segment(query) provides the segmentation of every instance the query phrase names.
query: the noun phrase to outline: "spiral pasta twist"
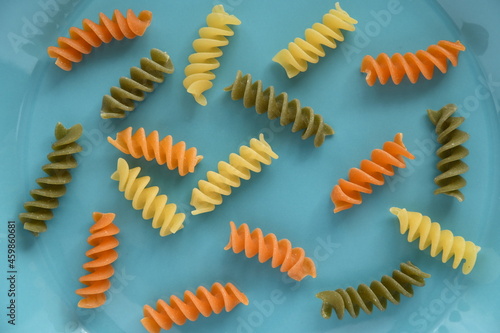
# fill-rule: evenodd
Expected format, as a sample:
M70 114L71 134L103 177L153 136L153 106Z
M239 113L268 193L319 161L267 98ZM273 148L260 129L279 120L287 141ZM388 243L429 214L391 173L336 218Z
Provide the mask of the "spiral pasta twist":
M72 63L79 62L83 59L83 54L89 54L93 48L98 47L103 43L109 43L112 39L121 40L124 38L132 39L138 36L142 36L150 24L152 19L152 13L149 11L141 11L137 17L132 10L128 9L126 18L118 9L114 11L112 19L108 18L105 14L99 13L99 25L88 19L83 19L82 24L83 30L72 26L69 30L70 37L58 37L58 47L52 46L48 47L47 51L49 56L56 59L55 64L62 69L68 71L72 70Z
M403 158L415 159L414 157L406 148L402 141L403 137L402 133L397 133L393 141L385 142L382 149L376 149L372 151L371 160L363 160L360 165L360 168L350 168L349 173L348 180L340 179L337 185L335 185L331 193L331 199L335 206L334 213L350 208L355 204L361 204L362 200L361 193L372 193L372 189L371 185L383 185L385 181L383 175L394 176L394 167L403 168L407 167Z
M435 66L443 73L446 73L448 69L448 59L454 67L458 65L458 60L459 52L465 50L465 46L458 41L456 42L441 40L435 45L430 45L426 51L420 50L415 53L407 53L403 55L396 53L390 57L385 53L379 54L376 59L369 55L365 56L362 61L361 68L361 72L366 73L366 80L369 86L373 86L378 79L382 85L386 84L390 77L395 85L399 84L406 75L412 83L416 83L421 73L428 81L433 78Z
M224 249L227 250L232 248L235 253L239 253L245 250L245 255L249 258L258 255L259 262L263 263L271 259L271 263L273 268L281 266L280 271L285 272L293 279L299 281L308 276L316 277L316 268L312 259L305 256L305 250L299 247L292 247L291 242L287 239L278 240L275 234L271 233L264 236L261 229L257 228L250 232L248 224L244 223L237 229L234 223L231 220L230 225L231 230L229 242Z
M256 172L260 172L262 168L260 164L270 165L273 158L277 160L278 156L271 147L265 140L263 134L260 134L259 139L254 138L250 140L250 147L241 145L239 154L232 153L229 157L229 163L222 161L218 163L218 173L211 171L207 173L207 181L201 179L198 183L198 188L194 188L193 190L190 204L196 209L192 211L193 215L209 212L214 210L216 205L220 205L223 200L222 195L231 195L231 187L239 187L241 183L240 179L248 180L251 176L251 171Z
M470 241L465 241L464 237L454 236L450 230L441 230L440 224L436 222L431 222L430 218L419 213L415 212L409 212L405 209L393 207L389 211L398 217L400 224L400 232L403 234L408 231L408 241L412 242L420 237L419 246L419 250L424 250L431 245L430 254L433 258L442 252L442 262L445 263L454 255L453 268L456 269L464 258L462 270L463 274L469 274L476 263L477 255L481 248Z
M134 135L132 133L133 129L130 127L118 133L115 140L108 136L108 141L123 153L131 155L135 158L145 157L149 161L155 159L159 165L165 165L171 170L177 168L181 176L194 172L195 167L204 157L197 154L196 148L192 148L186 149L186 145L184 141L179 142L174 145L172 136L169 135L160 140L158 132L153 130L147 137L144 128L139 128Z
M241 21L233 15L226 14L222 5L217 5L212 8L212 13L207 16L207 27L203 27L199 31L200 38L193 42L194 53L189 56L188 60L190 64L184 69L186 77L182 82L188 93L192 94L196 102L203 106L207 105L207 100L203 93L212 88L213 84L211 81L216 77L212 70L219 68L220 64L216 58L220 57L223 53L220 47L230 44L226 36L234 36L234 31L227 25L240 25Z
M425 285L425 278L430 277L430 274L425 273L410 262L400 264L400 270L394 270L392 276L384 275L380 281L374 281L368 286L365 284L360 284L355 290L352 286L345 289L340 289L320 292L315 296L323 301L321 312L322 316L327 319L331 317L332 311L334 309L338 319L342 319L346 310L354 319L358 316L361 308L366 314L371 314L374 306L383 312L387 307L387 300L395 304L400 304L400 294L410 298L414 295L413 286L421 287Z
M350 17L348 13L341 8L337 1L334 9L332 9L322 17L322 23L315 23L312 27L305 30L305 40L301 38L297 38L288 45L288 49L283 49L276 54L272 60L280 64L286 71L288 77L293 78L301 72L305 72L308 67L308 63L317 63L321 57L325 56L324 46L334 49L338 46L336 41L344 41L344 36L341 30L352 31L356 30L354 24L358 23L358 21Z
M113 222L116 214L110 213L102 214L104 213L93 212L93 219L95 223L90 229L91 236L89 236L87 241L93 248L87 251L86 256L93 260L84 264L82 267L90 273L80 278L79 281L87 286L87 287L76 290L76 293L84 298L78 302L78 306L82 308L96 308L104 304L106 300L105 292L112 286L109 280L114 275L114 269L111 264L116 261L118 257L118 253L114 250L120 243L114 236L121 231Z
M146 94L152 92L155 88L154 83L162 83L164 80L164 74L170 74L174 72L174 67L169 55L161 50L153 48L150 52L151 59L143 57L140 61L140 68L134 66L130 70L130 78L126 77L121 77L119 81L120 87L113 86L110 90L110 95L104 95L102 102L101 115L102 119L115 118L124 118L127 112L133 111L136 107L135 102L139 102L145 100Z
M168 197L165 195L158 195L159 189L157 186L147 187L150 180L149 176L137 178L141 170L140 166L130 170L128 163L123 159L119 157L117 165L117 169L110 178L119 181L119 190L124 193L125 198L132 201L132 207L137 210L142 210L142 217L145 219L152 219L152 227L156 229L160 227L160 236L166 236L176 232L183 227L183 223L185 219L185 214L181 213L176 213L178 207L174 204L167 204Z
M452 116L457 109L456 105L449 104L437 111L427 110L429 118L436 127L436 132L438 135L438 141L442 146L437 150L436 154L442 160L438 162L437 167L441 174L433 180L439 187L434 191L434 195L442 193L454 197L460 202L464 200L464 194L459 190L466 185L466 181L461 175L468 170L468 165L461 160L469 154L468 149L462 146L469 138L468 134L457 128L464 122L465 118Z
M248 305L248 300L247 296L235 287L232 283L228 283L224 286L219 283L214 283L210 291L202 286L198 287L195 294L190 291L185 291L183 301L173 294L170 298L170 305L163 300L158 300L156 306L156 310L146 304L143 309L144 317L141 322L147 331L151 333L158 333L162 329L169 330L174 324L179 325L185 324L187 320L193 321L197 320L200 314L207 317L213 313L218 314L224 309L227 312L231 311L235 306L241 303Z
M76 142L82 134L83 130L80 124L75 125L69 128L65 128L60 122L55 127L55 135L56 141L52 145L53 151L46 156L50 163L43 166L42 170L49 176L40 178L36 180L41 189L31 189L30 194L34 201L29 201L24 204L24 209L27 211L19 214L19 219L23 224L25 229L30 231L36 236L47 230L46 221L53 218L53 214L52 210L59 206L58 198L62 197L66 192L66 186L72 179L70 169L76 168L78 164L73 155L81 151L82 147Z
M225 89L225 91L231 91L231 99L236 100L243 99L244 106L248 108L254 106L258 114L268 113L268 119L280 118L280 125L285 126L293 122L292 132L303 130L302 135L302 139L306 139L314 135L314 144L317 148L322 145L326 136L334 134L334 130L329 125L325 124L322 116L314 113L313 109L309 107L301 107L299 100L295 99L288 101L288 97L287 93L282 93L276 96L273 86L263 89L261 79L252 83L252 78L250 74L243 76L241 71L238 71L234 83Z

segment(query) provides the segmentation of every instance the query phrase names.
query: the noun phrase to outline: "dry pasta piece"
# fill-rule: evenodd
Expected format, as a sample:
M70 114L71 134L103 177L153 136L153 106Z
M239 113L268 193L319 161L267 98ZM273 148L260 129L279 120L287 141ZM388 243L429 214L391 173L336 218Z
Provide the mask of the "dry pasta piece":
M59 206L58 198L62 197L66 192L66 185L73 179L69 170L75 168L79 165L73 155L83 150L82 147L76 142L82 134L83 130L80 124L75 125L69 128L65 128L61 123L57 123L55 129L55 135L56 141L52 145L53 151L46 156L50 163L43 166L42 170L49 176L40 178L36 180L41 189L31 189L30 194L34 201L29 201L24 204L24 209L27 211L19 214L19 219L23 224L25 229L30 231L36 236L47 230L46 221L53 218L53 214L52 210Z
M372 193L372 189L371 185L383 185L385 181L383 175L394 176L394 167L405 168L406 166L403 157L414 159L414 157L406 148L402 141L403 137L403 133L397 133L393 141L385 142L382 149L376 149L372 151L371 160L363 160L360 165L360 168L350 168L349 173L348 180L340 179L337 185L335 185L331 193L331 199L335 206L334 213L350 208L355 204L361 204L362 200L361 193Z
M256 172L260 172L262 168L261 164L270 165L273 158L277 160L278 156L271 147L265 140L263 134L260 134L259 139L254 138L250 140L250 147L241 145L239 155L233 152L229 157L229 163L222 161L218 163L218 173L211 171L207 172L207 180L201 180L197 183L199 188L194 188L192 193L191 204L196 209L192 211L193 215L209 212L214 210L216 205L222 204L223 200L222 195L230 195L232 191L231 187L239 187L241 183L240 179L248 180L251 176L251 171Z
M210 291L202 286L198 287L195 294L189 290L185 291L183 300L174 295L170 296L170 304L161 299L157 301L156 310L146 304L143 309L144 317L141 322L147 331L151 333L158 333L162 329L167 330L171 329L174 324L179 325L184 325L187 320L196 321L201 313L206 318L213 313L218 314L225 310L227 312L231 311L234 307L241 303L248 306L249 302L247 296L235 287L232 283L228 283L224 286L219 283L214 283Z
M159 165L166 165L170 170L177 169L181 176L194 172L195 167L204 157L197 154L196 148L192 148L186 149L186 145L184 141L179 142L174 145L172 136L169 135L160 140L158 132L154 131L146 136L144 128L140 128L132 135L133 129L130 127L118 133L115 140L108 136L108 142L124 153L131 155L135 158L139 158L143 157L149 161L155 159Z
M183 84L188 93L192 94L197 103L204 106L207 104L207 100L203 93L213 87L212 81L216 77L212 70L220 67L220 63L216 58L221 57L223 53L220 47L228 45L229 41L226 37L234 35L234 31L227 25L240 25L241 21L233 15L226 14L222 5L217 5L213 7L212 12L207 17L207 27L203 27L199 31L200 38L193 42L194 53L189 56L188 60L190 64L185 68L185 77Z
M441 174L434 179L435 184L439 187L434 192L434 194L445 194L454 197L460 202L464 200L464 194L459 190L466 185L466 181L461 175L468 171L468 165L461 160L469 154L469 150L462 145L469 139L469 135L457 128L462 124L465 119L464 117L456 117L452 116L458 108L453 104L449 104L437 111L427 110L429 118L436 127L437 139L442 146L437 150L436 154L442 160L438 162L437 167Z
M145 219L152 219L152 227L156 229L160 227L160 236L166 236L175 233L183 227L183 223L185 219L185 214L181 213L177 213L177 206L171 203L167 204L168 197L165 195L158 195L159 189L157 186L147 187L151 177L147 176L137 178L142 168L138 167L131 169L128 164L123 158L118 158L117 169L110 178L119 181L119 190L124 193L125 198L132 201L132 207L137 210L142 210L142 217Z
M415 53L407 53L403 55L396 53L390 57L385 53L379 54L376 59L369 55L365 56L362 61L361 68L361 72L366 73L366 80L369 86L373 86L378 79L381 84L385 85L390 77L397 86L406 75L411 83L416 83L421 73L427 80L432 79L436 66L442 73L446 73L448 69L448 59L454 67L458 65L458 60L459 52L465 50L465 46L458 41L456 42L441 40L435 45L430 45L426 51L420 50Z
M130 78L126 77L121 77L119 81L120 87L113 86L110 90L110 95L104 95L102 102L101 113L101 118L105 119L112 118L124 118L127 112L135 110L135 102L139 102L145 100L146 94L153 92L155 88L155 83L159 84L164 81L164 74L170 74L174 72L174 67L169 55L165 52L154 48L150 50L151 59L143 57L140 61L140 68L134 66L130 70Z
M469 274L476 263L477 255L481 248L470 241L465 241L464 237L456 236L449 230L441 230L440 224L436 222L431 222L430 218L417 212L409 212L405 209L393 207L389 211L398 217L400 224L400 232L403 234L408 231L408 241L412 242L419 238L419 249L424 250L430 246L430 256L435 257L442 252L442 262L444 263L454 256L453 264L453 268L456 269L464 258L465 262L463 263L462 272L465 274Z
M90 273L80 278L79 281L87 286L87 287L76 290L76 293L84 298L78 302L78 306L82 308L97 308L104 304L106 300L105 292L111 287L111 283L109 279L113 276L114 272L112 265L118 258L118 253L114 250L120 243L114 236L121 231L113 222L116 214L110 213L104 213L93 212L93 219L95 223L90 229L91 236L88 237L87 241L93 248L87 251L86 256L93 260L84 264L82 267Z
M243 99L244 106L248 108L254 106L258 114L267 113L268 119L273 119L280 118L280 125L285 126L293 122L291 130L295 132L302 130L302 139L306 139L314 135L314 144L317 148L322 145L326 136L333 135L335 131L327 124L325 124L322 116L314 113L313 109L309 107L301 107L299 100L295 99L288 101L288 97L287 93L282 93L276 96L273 86L263 89L261 79L252 83L252 78L250 74L243 76L241 71L238 71L234 83L225 89L225 91L231 91L231 99L236 100Z
M282 239L278 240L275 234L271 233L264 236L260 227L251 231L246 223L241 224L237 230L235 224L231 220L230 225L231 230L229 243L226 245L225 250L232 249L236 254L245 251L245 255L249 258L258 256L259 262L263 263L271 259L271 263L273 268L281 266L280 271L285 272L293 279L299 281L308 276L316 277L316 268L314 262L311 258L305 256L305 250L299 247L292 247L291 242L287 239Z
M283 49L276 54L272 60L280 64L286 71L288 77L293 78L301 72L305 72L308 67L308 63L317 63L321 57L325 56L324 46L334 49L338 46L336 41L344 42L344 36L341 30L352 31L356 30L354 24L358 23L356 19L351 18L348 13L341 8L339 3L337 2L334 9L332 9L322 17L322 23L315 23L312 27L305 30L305 40L301 38L297 38L289 44L287 49Z
M152 19L152 13L149 11L141 11L137 17L131 9L128 9L126 18L118 9L114 11L112 19L108 18L105 14L99 13L99 24L85 18L82 22L83 30L72 26L69 30L70 37L58 37L58 47L52 46L48 47L47 51L49 56L56 59L56 65L62 69L68 71L72 70L72 63L79 62L83 59L83 54L89 54L93 48L98 47L103 43L109 43L112 39L121 40L124 38L132 39L138 36L142 36L150 24Z
M321 310L321 315L326 319L330 318L333 309L339 319L342 319L346 310L355 319L362 309L366 314L371 314L374 306L382 311L386 310L388 301L394 304L400 304L400 294L411 298L414 294L413 286L421 287L425 285L425 278L431 277L410 262L400 264L400 270L394 270L392 276L384 275L380 281L374 281L368 286L365 284L360 284L355 290L352 286L345 289L340 289L320 292L315 296L324 301Z

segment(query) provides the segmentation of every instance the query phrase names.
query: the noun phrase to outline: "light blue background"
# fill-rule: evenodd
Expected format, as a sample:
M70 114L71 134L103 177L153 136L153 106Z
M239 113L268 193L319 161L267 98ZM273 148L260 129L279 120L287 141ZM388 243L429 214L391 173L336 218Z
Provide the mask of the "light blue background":
M157 300L218 282L232 282L250 297L250 305L174 328L171 332L398 332L497 332L500 322L498 317L500 264L497 224L499 198L498 99L500 90L498 1L427 1L349 0L340 5L359 21L356 32L346 33L346 41L306 72L290 80L272 57L334 6L332 1L223 0L226 10L242 20L224 51L213 89L207 92L208 107L199 107L181 85L191 46L214 3L207 1L82 1L59 0L58 8L42 8L43 1L4 1L0 13L0 52L2 116L0 149L2 182L0 220L0 331L5 332L141 332L142 305L154 305ZM108 179L122 156L133 166L139 166L183 212L189 213L191 189L222 160L262 132L281 158L244 183L213 212L187 218L184 230L163 239L117 190L117 182ZM48 231L36 239L17 225L17 327L6 325L7 221L16 219L42 171L53 139L53 127L59 121L68 126L81 122L86 132L80 141L86 150L76 157L80 164L53 220L48 222ZM313 296L320 291L369 283L399 267L400 262L409 260L432 275L425 288L416 288L416 296L369 315L326 320L320 316L321 301ZM241 101L234 101L221 89L231 83L239 69L314 108L337 132L316 149L311 140L302 141L299 134L243 107ZM72 26L80 27L83 17L96 21L100 11L110 16L114 9L152 10L154 20L143 38L107 44L96 49L70 72L61 71L45 53ZM407 84L368 87L358 69L363 55L421 50L441 39L460 40L469 48L460 55L460 65L433 80ZM437 146L432 125L426 116L426 108L438 109L446 103L457 103L466 119L461 128L470 133L466 197L462 204L450 197L433 195ZM92 211L117 213L116 224L121 228L119 256L107 304L96 310L77 309L79 277L85 274L83 267ZM416 158L372 194L363 196L363 205L333 215L329 195L332 187L373 150L394 137L397 132L404 132L404 142ZM475 270L467 276L423 252L401 235L396 218L387 211L393 205L423 213L482 247ZM263 229L304 248L317 264L318 277L297 283L270 266L223 249L228 241L230 220ZM124 120L102 120L99 116L102 97L154 46L169 52L177 70ZM158 131L197 148L204 158L194 173L182 178L163 166L125 156L108 144L105 138L129 126ZM29 24L39 24L33 35L29 35ZM390 16L380 14L392 7Z

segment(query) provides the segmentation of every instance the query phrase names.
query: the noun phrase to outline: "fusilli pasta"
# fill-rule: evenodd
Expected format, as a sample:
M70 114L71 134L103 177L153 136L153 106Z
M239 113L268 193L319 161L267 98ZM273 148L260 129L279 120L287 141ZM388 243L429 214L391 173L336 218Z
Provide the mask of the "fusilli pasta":
M172 136L169 135L160 140L158 132L154 131L146 136L144 128L140 128L132 135L133 129L130 127L118 133L115 140L108 136L108 141L123 153L131 155L135 158L139 158L143 157L149 161L155 159L159 165L165 164L171 170L178 168L179 174L182 176L194 172L195 167L204 157L197 154L196 148L192 148L186 149L186 145L184 141L179 142L174 145Z
M293 279L299 281L308 276L316 277L316 268L312 259L305 256L305 250L299 247L292 247L291 242L287 239L282 239L278 240L275 234L271 233L264 236L260 227L251 231L246 223L241 224L238 230L231 220L230 225L231 230L229 243L226 245L225 250L232 249L236 254L245 251L245 255L249 258L258 255L259 262L263 263L271 259L272 268L280 267L281 272L286 272Z
M25 202L24 207L26 212L20 213L19 218L24 225L24 229L31 231L35 236L47 230L46 221L53 218L53 214L52 210L59 206L58 198L62 197L66 192L66 186L72 179L70 169L76 168L78 164L73 155L83 150L82 147L76 142L82 134L84 128L79 124L75 125L70 128L65 128L61 123L57 123L55 130L55 134L56 142L52 144L53 151L46 156L50 163L43 166L42 170L49 176L36 179L36 181L41 188L31 190L30 194L34 201Z
M106 300L105 292L111 287L111 283L109 279L114 275L114 269L111 264L116 261L118 257L118 253L114 250L120 243L114 236L120 232L119 228L113 223L116 214L110 213L105 214L96 212L92 214L95 223L90 229L91 236L89 236L87 241L93 248L87 251L86 256L93 260L84 264L82 267L90 273L82 277L78 280L88 287L77 289L75 293L85 298L79 301L78 306L82 308L96 308L104 304Z
M322 116L314 113L313 109L309 107L301 107L299 100L295 99L288 101L288 97L287 93L282 93L276 96L273 85L264 89L260 80L253 82L250 73L243 76L241 71L238 71L234 83L224 90L231 91L231 96L233 100L243 99L244 106L248 108L254 106L258 114L267 113L269 119L273 119L280 118L280 123L283 127L293 122L292 128L292 132L303 130L302 135L303 140L315 135L314 144L317 148L322 145L326 136L333 135L334 131L329 125L325 124Z
M335 185L331 193L331 199L335 206L334 213L350 208L355 204L361 204L362 200L361 193L372 193L372 185L383 185L385 181L383 175L394 176L394 167L404 168L406 165L403 157L414 159L414 157L406 148L402 141L403 137L402 133L397 133L393 141L385 142L382 149L376 149L372 151L371 160L363 160L360 165L360 168L350 168L348 180L340 179L337 185Z
M198 287L195 294L190 291L185 291L183 300L174 295L170 296L170 305L161 299L157 301L156 310L148 305L144 305L144 317L141 322L147 331L151 333L158 333L163 329L167 330L171 329L174 324L179 325L184 325L187 320L193 321L197 320L200 314L207 317L213 313L217 314L221 313L224 308L228 312L241 303L248 306L248 297L229 282L224 286L219 283L214 283L210 291L202 286Z
M444 263L454 256L453 264L453 268L456 269L464 258L462 270L463 274L469 274L476 263L477 255L481 248L470 241L465 241L464 237L454 236L450 230L441 230L440 224L436 222L431 222L430 218L419 213L415 212L409 212L405 209L393 207L389 211L398 217L400 224L400 232L403 234L408 231L408 241L412 242L419 238L419 249L424 250L430 246L430 254L433 258L442 252L442 262Z
M466 185L466 181L461 175L468 171L468 165L461 160L469 154L469 150L462 145L469 139L469 135L457 128L464 122L465 118L452 116L457 109L456 105L449 104L437 111L427 110L429 118L436 127L436 132L438 136L438 141L442 146L437 150L436 154L442 160L438 162L437 167L441 174L434 179L434 181L438 187L433 194L438 194L442 193L454 197L461 202L464 200L464 194L459 190Z
M324 318L330 318L333 309L339 319L342 319L346 310L355 319L362 310L368 314L371 314L374 306L383 312L387 307L387 300L395 304L400 304L400 294L410 298L414 295L413 286L421 287L425 285L425 278L430 277L430 274L425 273L410 262L400 264L400 270L394 270L392 276L384 275L380 281L374 281L368 286L365 284L360 284L355 290L352 286L345 289L340 289L320 292L315 296L324 301L320 312Z
M430 45L426 51L420 50L415 53L407 53L403 55L396 53L390 57L385 53L379 54L376 59L369 55L365 56L362 61L361 68L361 72L366 73L366 80L369 86L373 86L378 79L381 84L386 84L390 77L397 86L406 75L412 83L416 83L421 73L429 81L434 75L434 68L438 68L442 73L446 73L448 69L448 59L454 67L458 65L458 60L459 52L465 50L465 46L458 41L454 42L441 40L437 45Z
M234 31L227 25L238 25L242 22L233 15L226 14L222 5L217 5L212 8L212 13L207 16L207 27L203 27L199 31L200 38L193 41L193 46L195 53L189 56L188 60L190 63L185 69L186 78L184 79L183 84L188 93L192 94L197 103L203 105L207 105L207 100L203 93L213 87L212 79L215 79L215 74L211 71L221 66L219 62L216 58L221 57L223 53L220 47L228 45L229 41L226 37L234 35Z
M72 26L69 30L70 37L58 37L58 47L52 46L48 47L47 51L49 56L56 59L56 65L62 69L68 71L72 69L72 63L79 62L83 59L82 54L89 54L93 48L100 46L103 43L109 43L112 39L121 40L124 38L132 39L138 36L142 36L150 24L152 19L152 13L149 11L141 11L137 17L131 9L128 9L126 18L118 9L114 11L112 19L110 19L103 13L99 13L99 25L88 19L82 21L83 30Z
M140 61L140 68L134 66L130 70L130 78L126 77L121 77L119 81L120 87L113 86L110 90L110 95L104 95L102 102L101 113L101 118L105 119L112 118L124 118L127 112L133 111L136 107L135 102L143 101L148 93L153 92L155 83L162 83L164 80L164 74L170 74L174 72L174 67L168 54L158 49L150 49L151 59L143 57Z
M209 212L214 210L216 205L220 205L223 200L222 195L230 195L232 187L239 187L242 179L248 180L251 176L251 171L256 172L260 172L263 164L270 165L273 158L277 160L278 156L271 147L265 140L263 134L260 134L259 139L254 138L250 140L250 147L241 145L239 155L233 152L229 157L229 163L222 161L218 163L218 173L211 171L207 172L207 181L201 179L198 183L198 188L193 189L191 201L191 205L196 208L192 212L193 215Z
M305 40L301 38L296 38L293 42L289 44L287 49L283 49L276 54L272 60L280 64L286 71L289 78L295 77L301 72L305 72L308 67L308 63L317 63L321 57L325 56L324 46L334 49L338 46L336 41L344 41L342 30L351 31L355 30L354 24L358 23L356 19L351 18L348 13L341 8L339 3L337 2L334 9L332 9L323 16L322 23L315 23L312 27L305 30Z
M147 176L137 178L142 168L138 167L130 169L128 164L123 158L118 158L117 169L110 178L119 181L119 190L124 193L125 198L132 201L133 208L137 210L142 210L142 217L145 219L152 219L152 228L160 228L160 236L166 236L176 232L183 227L183 223L185 219L185 214L181 213L177 213L177 206L171 203L167 204L168 197L165 195L158 195L159 189L157 186L147 187L151 177Z

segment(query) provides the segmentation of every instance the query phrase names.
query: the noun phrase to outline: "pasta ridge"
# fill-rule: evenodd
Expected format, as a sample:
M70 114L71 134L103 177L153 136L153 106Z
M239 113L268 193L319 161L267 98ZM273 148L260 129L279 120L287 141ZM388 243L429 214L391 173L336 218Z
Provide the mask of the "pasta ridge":
M333 309L339 319L343 319L345 310L355 319L362 309L366 314L371 314L374 306L383 312L387 307L387 300L396 305L400 303L400 294L411 298L414 294L413 286L421 287L425 285L425 278L430 277L430 274L425 273L409 261L406 263L400 263L400 270L394 270L392 276L384 275L380 281L374 281L368 286L365 284L360 284L355 290L352 286L345 289L340 289L320 292L315 296L324 301L320 312L324 318L330 318Z
M436 177L434 181L438 187L433 194L438 194L442 193L454 197L460 202L464 200L464 194L459 190L466 185L466 181L461 175L468 171L468 165L461 160L469 154L469 150L462 145L469 139L469 134L457 128L464 122L465 117L456 117L452 116L458 108L453 104L449 104L437 111L427 110L429 118L436 127L437 139L442 146L437 150L436 154L442 160L438 162L437 167L441 174Z
M72 179L70 169L76 168L78 164L73 155L83 150L82 147L76 142L82 135L83 129L80 123L69 128L65 128L61 123L57 123L54 130L56 141L52 145L52 151L46 156L50 163L48 163L41 168L48 176L35 179L40 188L31 190L30 195L35 200L24 203L25 212L19 214L19 218L25 229L30 231L36 236L47 230L46 221L53 218L53 214L52 210L59 206L59 202L58 198L62 197L66 192L66 186Z
M356 30L354 24L358 23L358 21L350 17L348 13L341 8L339 3L337 2L334 9L332 9L323 16L321 23L315 23L312 27L305 30L305 40L301 38L296 38L293 42L289 43L288 48L280 50L272 59L283 67L286 71L288 77L291 78L308 69L308 63L317 63L321 57L325 56L324 46L328 47L333 49L337 47L337 41L340 42L344 41L344 36L341 30L352 31Z
M436 222L431 222L430 218L417 212L410 212L405 209L393 207L390 210L391 213L397 216L400 223L400 232L403 234L408 231L408 242L412 242L419 238L419 249L424 250L430 246L430 256L435 257L442 252L442 262L444 263L454 257L452 268L456 269L464 259L462 270L463 274L469 274L476 263L477 255L481 248L470 241L466 241L463 237L454 235L450 230L442 230L440 224Z
M421 73L429 81L434 75L434 69L438 68L442 73L446 73L448 69L448 60L454 66L458 66L458 58L460 51L465 51L465 46L458 41L453 42L442 40L436 44L429 46L426 51L420 50L415 53L408 52L403 55L396 53L390 57L385 53L379 54L375 60L371 55L367 55L363 58L361 66L361 72L366 73L366 80L369 86L373 86L378 79L381 84L385 85L390 77L395 85L399 84L406 75L411 83L416 83Z
M145 220L152 219L152 227L156 229L160 228L159 232L161 236L166 236L176 232L183 227L183 223L185 219L185 214L181 213L177 213L177 206L171 203L167 204L168 198L166 195L158 195L159 189L157 186L147 187L150 180L150 176L145 176L137 178L142 168L138 167L130 169L128 163L122 158L118 158L117 169L110 178L119 182L119 191L123 192L126 199L132 201L133 208L137 210L142 210L142 216Z
M260 134L259 139L253 138L250 141L250 146L240 146L239 155L233 152L229 157L229 163L222 161L218 163L218 173L210 170L207 174L207 180L199 180L198 187L193 189L190 205L196 208L191 213L195 215L212 211L214 210L216 205L222 204L223 200L222 196L231 194L231 187L240 187L241 179L247 180L251 178L251 171L256 172L260 172L262 168L261 164L270 165L273 158L277 160L278 156L271 147L265 140L263 134Z
M186 143L183 141L174 144L172 136L169 135L160 140L158 132L154 131L146 136L144 128L140 128L133 134L133 128L130 127L118 133L115 140L108 136L108 142L124 153L132 156L137 159L143 157L148 161L155 160L160 165L166 165L171 170L177 169L181 176L194 172L195 167L204 157L197 154L197 149L193 147L186 150Z
M267 113L268 119L273 119L280 118L280 125L285 126L293 122L291 130L295 132L302 130L302 139L306 139L314 135L314 144L317 148L322 145L326 136L333 135L334 131L329 125L325 123L322 116L314 113L313 109L309 107L301 107L300 101L296 99L288 101L288 94L283 92L276 96L275 91L273 86L264 89L262 85L262 81L258 80L252 83L252 78L250 74L242 75L242 71L238 71L234 83L224 89L231 92L231 99L236 100L243 99L243 103L246 108L254 106L258 114Z
M116 261L118 257L118 253L114 250L120 243L114 236L121 231L113 222L116 214L110 213L104 213L93 212L93 219L95 223L90 229L91 234L87 240L93 248L86 252L86 256L93 260L83 265L83 268L90 273L80 278L79 281L87 286L87 287L76 290L76 293L84 298L78 302L78 306L82 308L96 308L104 304L106 300L105 292L112 286L109 280L114 275L114 269L111 264Z
M193 41L193 48L195 52L189 56L188 60L190 64L185 68L185 77L183 84L188 93L192 94L196 102L203 106L207 105L207 100L203 93L212 88L213 84L211 81L215 79L215 75L212 71L220 67L220 63L216 58L221 57L223 53L220 48L229 44L227 37L234 35L234 31L228 25L240 25L241 21L233 15L226 13L222 5L217 5L213 7L212 12L207 17L207 27L200 28L199 33L200 38Z
M224 310L227 312L231 311L235 306L241 303L248 305L248 299L245 294L236 288L232 283L228 283L224 286L219 283L214 283L210 291L206 288L202 286L198 287L195 294L190 291L185 291L183 300L174 295L170 296L170 304L161 299L157 301L156 310L148 305L144 305L144 317L141 322L147 331L151 333L158 333L162 329L169 330L174 324L179 325L185 324L187 320L193 321L197 320L200 314L207 317L213 313L218 314Z
M293 279L299 281L308 276L316 277L316 268L312 259L306 256L303 248L297 247L292 247L291 242L287 239L277 239L276 235L272 233L264 235L261 229L257 228L251 231L246 223L241 224L237 229L235 225L231 220L230 225L231 230L229 242L224 249L227 250L232 249L236 254L245 251L245 255L249 258L258 256L259 262L263 263L271 259L271 263L273 268L281 266L280 271L285 272Z
M170 57L166 52L154 48L150 50L150 58L143 57L140 61L140 68L135 66L130 69L130 77L121 77L119 81L120 87L113 86L110 90L110 95L104 95L102 102L101 113L101 118L105 119L112 118L125 118L126 112L135 111L136 103L144 100L147 93L153 92L155 88L155 83L159 84L164 81L164 74L170 74L174 72L174 67Z
M76 63L81 61L84 54L89 54L93 48L99 47L103 43L109 43L112 39L121 40L124 38L131 39L143 35L150 24L152 19L152 12L145 10L140 12L138 16L129 8L126 17L118 10L115 10L111 19L101 12L99 15L99 24L85 18L82 22L83 29L72 27L69 30L70 37L58 37L58 47L52 46L48 47L47 51L49 56L56 59L56 65L62 69L68 71L72 70L72 63Z
M331 199L335 206L334 213L350 208L355 204L361 204L362 200L361 193L372 193L372 185L383 185L385 182L384 175L391 176L395 174L394 167L403 168L407 167L403 158L415 159L414 157L406 148L403 142L403 133L397 133L393 141L389 141L385 142L382 149L376 149L372 151L371 159L362 161L359 168L351 168L349 171L348 180L340 179L337 185L335 185L331 193Z

